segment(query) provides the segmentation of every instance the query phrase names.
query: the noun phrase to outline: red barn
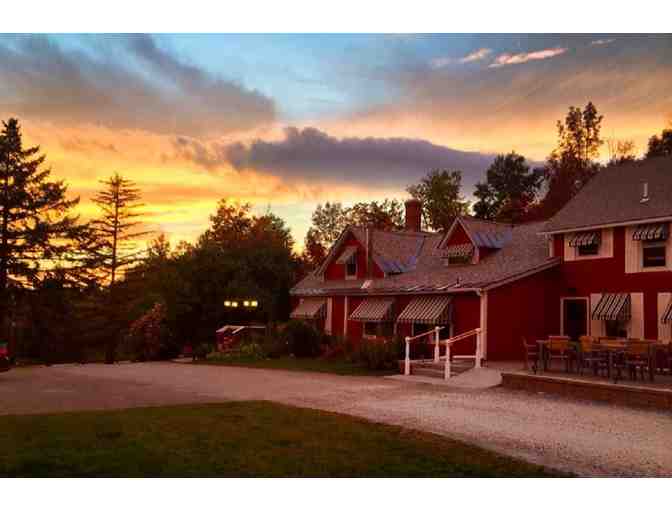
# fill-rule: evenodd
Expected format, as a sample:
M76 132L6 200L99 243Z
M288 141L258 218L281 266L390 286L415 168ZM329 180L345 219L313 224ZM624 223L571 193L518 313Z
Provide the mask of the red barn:
M672 307L672 246L668 228L672 219L672 159L664 158L604 169L550 221L515 226L463 217L457 219L447 232L431 233L420 231L421 204L415 200L406 201L406 229L397 233L359 227L347 227L330 251L323 265L291 290L298 303L293 317L317 319L327 333L359 340L378 337L411 336L439 325L445 338L478 328L482 331L482 358L492 360L521 359L522 353L521 336L533 339L560 333L575 337L585 334L671 340ZM455 347L474 353L474 339Z

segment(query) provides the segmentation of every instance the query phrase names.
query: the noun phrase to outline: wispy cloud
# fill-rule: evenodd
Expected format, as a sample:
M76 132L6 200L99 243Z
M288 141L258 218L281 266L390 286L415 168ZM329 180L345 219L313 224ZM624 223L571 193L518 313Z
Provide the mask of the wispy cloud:
M492 53L492 50L488 48L482 48L475 51L460 59L460 63L468 63L484 59Z
M254 128L272 123L275 118L275 102L267 96L180 59L173 53L158 46L152 36L137 34L112 36L107 41L89 42L85 50L69 49L47 36L0 37L0 112L71 123L98 123L112 128L135 129L161 133L176 133L197 136L213 133L218 134Z
M440 69L454 63L466 64L484 59L492 53L492 50L488 48L481 48L461 58L457 59L449 57L439 57L431 60L430 64L433 69Z
M562 54L566 52L568 48L557 47L537 51L513 54L505 53L499 55L489 67L499 67L508 65L521 64L531 61L548 59Z
M592 45L606 45L611 43L615 41L617 39L611 38L609 39L601 39L595 40L590 43Z

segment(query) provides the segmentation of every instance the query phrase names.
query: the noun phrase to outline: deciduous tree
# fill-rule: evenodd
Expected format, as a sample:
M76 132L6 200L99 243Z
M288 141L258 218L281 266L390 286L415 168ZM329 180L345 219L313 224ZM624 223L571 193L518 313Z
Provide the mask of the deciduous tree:
M476 216L483 219L516 223L523 222L535 200L541 184L542 176L541 172L531 170L527 164L524 157L514 152L504 155L498 155L486 172L486 181L477 184L474 195L478 200L474 205L474 211Z
M433 230L444 230L448 229L456 217L466 214L470 204L461 194L461 180L462 176L460 171L432 170L417 184L406 189L412 197L421 200L423 208L423 219L426 226Z
M544 170L544 176L547 192L540 205L538 216L542 218L547 218L552 216L564 206L600 169L600 165L597 159L599 155L599 150L603 143L600 132L603 116L598 114L597 109L590 101L583 110L577 107L571 106L564 120L557 122L558 141L556 147L547 160Z

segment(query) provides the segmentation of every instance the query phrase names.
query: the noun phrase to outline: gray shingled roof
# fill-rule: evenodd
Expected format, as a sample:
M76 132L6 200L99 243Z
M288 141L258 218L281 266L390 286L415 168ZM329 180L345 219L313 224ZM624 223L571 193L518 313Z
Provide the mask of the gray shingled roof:
M539 235L545 224L538 222L515 227L505 226L511 238L502 248L482 259L479 263L460 266L446 266L442 257L442 251L439 246L444 236L442 233L428 234L416 234L387 232L383 235L374 235L374 250L377 250L376 240L389 240L396 236L400 244L408 243L400 238L409 235L424 239L414 267L403 273L372 280L365 286L365 280L331 280L323 281L321 277L315 274L307 276L291 292L296 295L364 294L431 293L450 293L463 289L484 288L544 267L550 267L558 263L558 259L549 259L547 242L543 236ZM377 230L375 234L383 234Z
M585 228L609 224L634 222L672 216L672 157L662 157L605 168L588 183L575 197L546 224L544 231L551 232ZM647 181L650 199L646 202L641 202L643 181Z

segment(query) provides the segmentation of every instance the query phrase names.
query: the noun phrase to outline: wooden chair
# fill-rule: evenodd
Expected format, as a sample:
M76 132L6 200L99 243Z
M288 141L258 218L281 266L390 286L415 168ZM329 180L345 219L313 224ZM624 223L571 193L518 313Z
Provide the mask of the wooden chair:
M549 340L545 348L546 366L547 368L549 363L556 359L564 362L566 371L569 372L571 364L573 351L570 345L570 340L568 337L560 336L549 336Z
M608 361L603 350L598 342L594 338L587 336L581 336L579 339L579 349L578 366L579 372L582 376L584 368L588 368L592 370L595 375L599 375L600 370L607 370Z
M538 344L534 343L529 343L525 337L522 337L522 342L525 355L524 362L524 369L529 371L530 367L536 375L538 369L539 357L540 350Z

